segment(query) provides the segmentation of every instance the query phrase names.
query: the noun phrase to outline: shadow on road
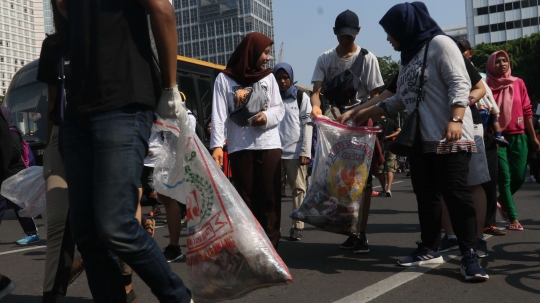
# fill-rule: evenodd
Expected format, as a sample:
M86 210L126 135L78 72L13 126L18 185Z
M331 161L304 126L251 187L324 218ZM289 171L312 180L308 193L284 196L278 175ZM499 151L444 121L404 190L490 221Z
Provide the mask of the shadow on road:
M4 298L3 298L2 302L19 303L40 303L42 300L42 296L20 295L8 295ZM69 297L69 296L65 298L64 303L84 303L95 302L91 299L90 299L79 297Z

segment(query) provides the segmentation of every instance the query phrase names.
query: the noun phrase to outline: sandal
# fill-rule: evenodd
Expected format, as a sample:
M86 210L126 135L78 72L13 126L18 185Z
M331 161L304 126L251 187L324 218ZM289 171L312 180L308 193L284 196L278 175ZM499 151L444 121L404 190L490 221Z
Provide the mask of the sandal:
M511 224L506 227L509 230L519 231L523 231L524 229L520 223L515 223L517 224Z
M154 219L147 219L144 225L143 226L145 230L149 233L151 237L153 237L156 223Z

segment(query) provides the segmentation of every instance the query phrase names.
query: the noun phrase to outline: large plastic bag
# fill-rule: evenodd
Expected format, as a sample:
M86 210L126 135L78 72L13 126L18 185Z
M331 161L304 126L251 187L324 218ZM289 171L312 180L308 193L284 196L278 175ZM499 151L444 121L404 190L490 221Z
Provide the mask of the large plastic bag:
M43 177L43 166L32 166L25 169L5 180L2 184L0 194L6 198L24 209L19 211L19 215L23 217L30 217L34 218L40 215L46 215L46 200L45 181Z
M311 185L300 207L289 216L293 219L299 220L331 232L348 235L355 235L357 231L358 220L361 215L361 206L368 176L369 176L376 135L381 129L377 127L355 127L343 125L322 116L314 117L314 122L318 128L316 152L314 161Z
M164 151L156 161L154 172L154 187L157 192L181 201L185 201L187 206L187 247L186 260L188 271L189 286L197 300L213 302L240 297L254 289L292 282L292 278L286 266L274 249L268 238L256 219L232 185L214 161L202 143L182 117L177 120L156 120L154 131L169 131L172 135L166 136L163 145Z

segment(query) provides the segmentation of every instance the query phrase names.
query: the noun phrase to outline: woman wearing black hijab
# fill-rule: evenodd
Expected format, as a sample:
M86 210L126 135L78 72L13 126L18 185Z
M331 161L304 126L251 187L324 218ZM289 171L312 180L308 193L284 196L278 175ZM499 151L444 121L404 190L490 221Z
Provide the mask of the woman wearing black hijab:
M371 116L386 114L407 109L408 113L416 110L417 93L421 94L419 103L421 148L410 157L413 188L417 198L422 242L412 254L398 261L403 267L444 262L438 249L440 243L441 211L440 194L445 199L463 256L461 263L461 272L467 280L488 280L488 276L478 262L476 251L476 222L474 206L468 186L468 163L472 153L477 152L474 140L473 123L469 105L470 82L461 53L455 42L444 34L435 21L431 18L425 5L421 2L397 4L390 9L380 21L394 49L401 52L401 64L397 84L397 93L392 97L359 113L364 120ZM425 66L422 91L418 90L421 81L420 76Z
M237 47L228 62L227 67L216 79L214 86L211 141L210 147L213 151L212 156L218 165L223 166L223 146L227 143L234 184L236 189L264 230L275 248L277 247L280 235L281 201L280 189L281 185L281 144L278 126L284 115L284 109L278 85L274 77L272 69L265 68L266 63L271 59L270 51L273 40L260 33L254 32L247 35ZM237 124L230 118L230 114L239 108L250 99L254 91L255 84L260 85L267 100L248 126L241 126Z

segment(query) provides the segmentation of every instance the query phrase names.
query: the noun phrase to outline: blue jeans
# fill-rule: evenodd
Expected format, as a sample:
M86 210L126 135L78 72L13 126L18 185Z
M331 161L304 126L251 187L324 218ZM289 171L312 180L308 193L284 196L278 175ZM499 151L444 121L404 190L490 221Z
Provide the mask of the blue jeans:
M158 245L143 228L135 217L138 200L138 189L153 119L153 114L151 108L135 105L78 119L73 113L66 113L64 125L64 151L67 183L69 187L70 215L71 228L75 243L83 258L89 285L95 302L125 302L125 292L119 265L112 252L127 263L139 275L161 302L190 302L190 296L182 281L171 269Z

